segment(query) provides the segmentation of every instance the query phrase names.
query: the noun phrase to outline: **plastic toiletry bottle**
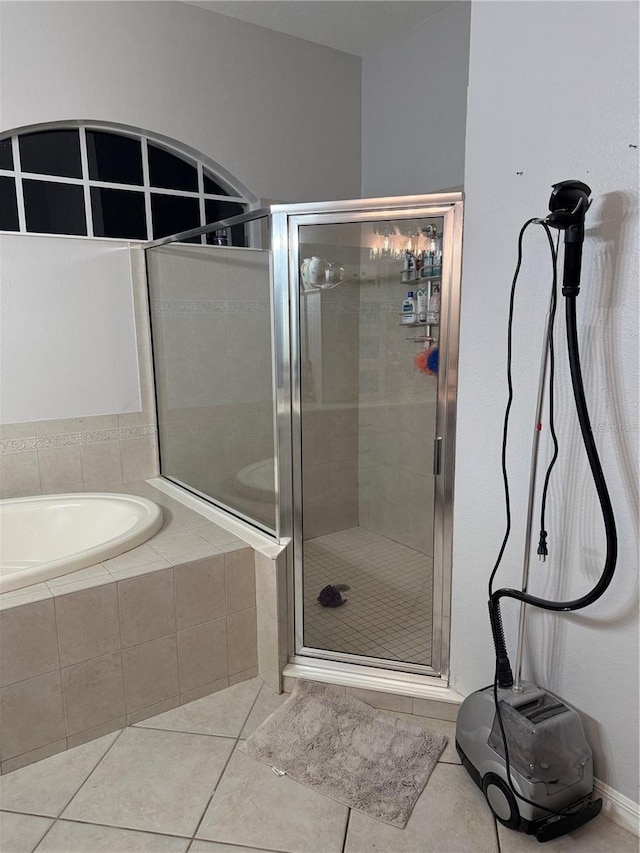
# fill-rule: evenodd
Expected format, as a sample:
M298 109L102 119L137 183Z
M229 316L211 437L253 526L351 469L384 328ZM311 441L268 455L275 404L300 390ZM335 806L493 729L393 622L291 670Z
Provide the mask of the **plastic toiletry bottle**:
M417 318L419 323L426 323L427 315L427 293L425 287L421 285L416 292L417 312Z
M401 320L402 324L416 324L416 302L413 291L409 291L406 298L403 303L402 308L402 316Z
M434 283L432 287L431 294L428 301L427 318L427 322L434 323L439 323L440 307L440 284Z
M401 278L402 282L408 282L410 279L411 253L406 249L403 255L403 263L402 276Z

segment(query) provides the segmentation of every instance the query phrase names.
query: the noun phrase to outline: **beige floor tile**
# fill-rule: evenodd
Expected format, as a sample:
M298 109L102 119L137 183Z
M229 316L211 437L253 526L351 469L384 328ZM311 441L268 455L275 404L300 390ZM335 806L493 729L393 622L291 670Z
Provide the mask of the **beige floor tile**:
M28 815L5 813L0 815L1 821L0 837L2 853L31 853L52 823L50 819Z
M174 838L161 835L97 825L63 821L57 821L38 848L38 853L185 853L189 843L188 839Z
M0 808L33 813L57 817L102 758L119 734L115 732L90 742L63 752L0 777Z
M573 832L544 844L544 853L584 853L637 853L640 846L637 838L601 815L588 824ZM526 851L541 850L539 843L534 837L510 830L498 823L498 831L501 853L528 853Z
M253 847L240 847L217 842L195 841L191 847L188 853L272 853L269 851Z
M63 817L127 828L182 835L193 833L221 774L233 746L230 739L133 727L125 730L96 770L63 813Z
M198 838L293 853L340 853L348 811L346 807L298 783L286 776L277 777L269 767L254 760L236 750L207 811L197 834Z
M352 809L344 853L363 853L389 851L396 853L417 853L422 850L431 853L498 853L498 849L494 820L481 793L463 768L445 764L438 764L417 803L406 827L401 830L373 819Z
M243 728L241 734L241 738L247 738L251 734L279 707L290 697L287 693L277 694L268 685L263 684L257 699Z
M232 737L238 737L260 689L261 682L260 678L254 678L164 713L138 723L142 727Z

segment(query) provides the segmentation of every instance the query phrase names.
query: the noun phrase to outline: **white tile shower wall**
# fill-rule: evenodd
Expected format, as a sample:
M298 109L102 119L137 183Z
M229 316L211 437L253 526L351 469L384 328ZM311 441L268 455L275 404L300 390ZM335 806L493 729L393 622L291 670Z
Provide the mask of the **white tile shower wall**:
M0 424L0 498L6 498L88 490L146 479L158 475L157 444L151 363L151 351L143 252L138 246L130 246L130 252L133 306L141 403L141 410L118 413L4 424Z
M433 439L435 432L437 378L415 370L413 360L423 344L409 340L424 334L424 329L400 326L400 307L409 285L401 283L399 262L369 263L363 259L360 292L360 408L359 441L360 525L431 556L433 552Z
M305 539L357 526L358 522L358 405L359 365L358 341L360 317L357 284L346 282L334 290L314 292L302 297L301 320L303 415L302 419L304 516Z

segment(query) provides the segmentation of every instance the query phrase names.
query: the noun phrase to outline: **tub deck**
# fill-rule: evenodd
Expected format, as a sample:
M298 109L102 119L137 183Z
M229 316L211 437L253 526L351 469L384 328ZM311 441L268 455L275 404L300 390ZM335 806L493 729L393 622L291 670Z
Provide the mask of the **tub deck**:
M10 608L47 599L107 583L156 571L189 561L213 556L248 547L246 542L144 482L138 482L101 489L100 491L136 495L150 499L162 507L164 518L162 527L146 542L120 555L69 573L13 591L0 594L0 611Z

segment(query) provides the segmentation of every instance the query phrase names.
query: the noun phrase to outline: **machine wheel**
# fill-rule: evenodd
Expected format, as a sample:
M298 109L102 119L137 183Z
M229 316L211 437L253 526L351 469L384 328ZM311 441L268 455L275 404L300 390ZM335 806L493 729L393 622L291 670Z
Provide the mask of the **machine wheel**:
M507 827L513 829L518 829L520 824L520 815L515 796L502 778L493 773L488 773L482 779L482 789L491 810L498 821Z

